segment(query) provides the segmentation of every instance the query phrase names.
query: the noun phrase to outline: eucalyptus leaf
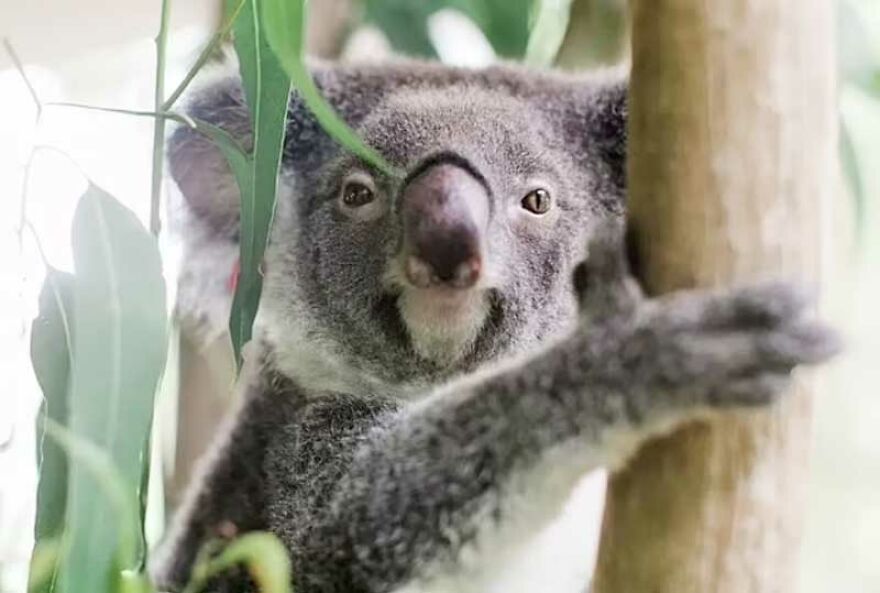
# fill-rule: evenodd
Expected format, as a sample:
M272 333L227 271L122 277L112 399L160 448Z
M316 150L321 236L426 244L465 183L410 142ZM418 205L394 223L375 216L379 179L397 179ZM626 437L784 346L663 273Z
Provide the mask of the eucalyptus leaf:
M241 237L244 242L245 232L254 233L253 224L249 224L246 231L244 221L245 203L252 207L255 203L254 195L255 189L253 159L230 134L221 128L200 120L194 120L195 129L210 138L221 152L229 165L241 195L242 221ZM236 284L236 290L230 315L230 333L236 364L240 365L242 360L241 353L243 346L250 338L261 291L261 279L258 274L259 262L248 264L256 267L256 272L248 272L247 285L240 275ZM247 261L240 253L240 262ZM244 263L239 268L244 270Z
M291 82L295 85L304 102L329 134L362 158L387 172L393 171L381 156L361 141L358 137L324 100L303 61L303 51L306 17L304 0L248 0L235 23L235 44L245 93L252 119L253 151L249 157L250 172L245 172L245 160L235 151L221 145L221 149L229 162L240 190L241 200L239 275L230 315L230 333L237 362L241 365L243 345L250 340L262 290L261 263L263 258L274 213L277 185ZM230 1L227 5L229 11L235 5Z
M253 166L251 157L236 139L225 130L217 126L201 120L193 120L196 130L211 139L224 156L230 167L238 185L248 188L252 187L251 177L253 173Z
M875 98L880 99L880 57L873 39L865 24L858 5L851 0L841 0L838 4L837 24L838 28L838 45L837 49L839 70L843 82L854 85L862 91Z
M535 0L450 0L448 3L450 7L459 9L466 14L478 25L492 45L496 54L509 59L519 59L525 56L530 35Z
M304 45L307 17L305 0L261 0L264 7L264 25L268 41L283 65L299 95L325 131L350 151L388 175L397 175L395 169L377 152L360 138L323 98L304 62Z
M110 454L87 439L78 436L72 431L49 419L44 419L45 434L62 448L75 466L79 467L93 478L97 488L95 494L99 494L108 503L109 511L116 519L118 527L118 546L115 551L117 562L123 565L131 565L137 561L138 545L137 541L140 535L140 520L135 496L130 490L122 474L115 465ZM69 552L70 545L75 545L75 538L69 533L64 537L69 540L61 543L60 550ZM94 568L88 565L89 570L80 570L85 574Z
M30 561L28 583L28 593L36 593L52 590L53 585L61 552L61 544L60 537L42 539L36 542Z
M148 459L148 441L155 390L165 361L166 325L165 288L157 242L132 212L92 183L79 201L74 217L72 235L75 275L73 294L73 364L70 375L69 428L76 441L107 455L109 464L118 468L120 487L126 498L137 501L143 488L144 465ZM71 593L107 591L118 580L118 570L135 568L142 563L144 548L141 521L135 502L133 519L109 511L105 484L87 462L93 457L80 455L70 460L66 523L69 546L63 559L59 576L59 590ZM131 528L138 533L130 552L124 545Z
M31 325L31 358L34 372L43 393L43 400L37 422L37 456L40 473L37 496L37 509L35 535L36 541L60 535L64 525L64 512L67 488L67 465L65 455L55 442L46 440L43 428L44 419L48 418L62 425L67 424L68 412L68 393L72 337L70 316L73 310L73 289L74 277L70 274L50 268L47 272L39 298L39 313Z
M261 265L274 212L280 161L290 89L289 79L268 45L262 26L261 12L264 4L259 0L247 0L235 22L234 29L235 46L247 102L251 113L253 134L253 151L250 157L250 174L235 174L241 195L240 251L240 272L230 314L230 334L237 363L242 363L242 346L250 340L262 289ZM238 3L232 0L226 3L228 12L238 9ZM229 162L234 172L242 164ZM221 146L228 160L231 154Z
M292 593L291 580L291 565L286 548L275 535L265 532L250 532L234 540L227 545L219 553L215 553L218 541L209 541L201 552L193 569L191 582L184 588L184 593L199 593L209 580L217 575L241 565L246 567L260 593Z
M120 578L117 588L118 593L155 593L155 588L146 574L142 572L128 571L123 571Z
M39 471L36 506L34 563L41 562L41 568L34 568L28 589L33 592L51 592L54 587L57 565L49 563L58 561L58 555L37 555L38 550L47 549L44 545L63 533L67 498L68 466L65 453L53 439L46 439L44 427L46 418L65 426L68 418L69 375L71 366L71 326L70 319L73 309L73 276L64 272L48 268L39 299L39 313L31 325L31 360L36 377L43 393L43 399L36 423L37 456Z
M427 22L430 15L441 7L438 2L428 0L420 2L414 2L410 0L366 0L364 3L366 20L381 29L395 50L410 56L429 58L437 58L436 51L431 42L428 32Z
M841 116L839 122L839 151L841 167L854 200L857 235L860 240L864 235L864 223L867 209L865 188L857 151L849 128L844 118Z
M365 16L367 21L379 27L387 37L396 51L414 56L436 58L436 51L431 42L428 33L428 19L437 11L446 8L458 10L470 18L483 32L496 54L511 59L518 59L524 56L529 35L529 15L533 0L365 0Z
M553 64L564 39L568 26L571 8L572 0L537 0L534 23L530 32L525 59L527 64L538 67L546 67Z

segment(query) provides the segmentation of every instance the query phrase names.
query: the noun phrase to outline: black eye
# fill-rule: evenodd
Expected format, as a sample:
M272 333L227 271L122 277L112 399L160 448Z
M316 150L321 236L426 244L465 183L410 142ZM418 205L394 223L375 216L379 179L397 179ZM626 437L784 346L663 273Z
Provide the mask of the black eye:
M373 190L364 184L359 182L347 182L342 191L342 202L348 207L355 208L363 206L373 201L375 197Z
M537 189L530 192L522 199L521 204L523 208L535 214L541 215L546 213L550 210L551 204L551 197L548 191L541 189Z

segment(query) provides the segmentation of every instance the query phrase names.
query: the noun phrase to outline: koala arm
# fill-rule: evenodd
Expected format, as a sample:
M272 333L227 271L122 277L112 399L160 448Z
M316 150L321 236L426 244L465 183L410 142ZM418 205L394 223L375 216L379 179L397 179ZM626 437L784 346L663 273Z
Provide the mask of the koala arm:
M233 524L237 531L268 529L279 535L291 552L296 590L305 593L480 591L480 581L468 583L468 554L507 548L534 534L555 516L579 478L595 467L617 467L644 440L712 410L766 404L781 392L794 365L822 361L837 349L833 334L821 324L803 319L805 300L783 284L725 293L683 293L658 301L643 300L629 282L610 280L600 264L583 273L584 324L566 338L538 354L447 385L410 406L379 398L327 395L309 397L264 377L247 397L234 425L227 431L201 483L179 517L176 532L154 572L159 585L177 591L186 581L199 546ZM249 591L237 575L216 585L223 591Z
M823 326L801 319L805 300L782 284L731 293L684 293L662 301L642 301L625 282L606 282L601 269L588 270L585 325L572 335L530 359L447 385L421 402L381 415L371 429L346 448L344 468L329 472L320 464L300 478L322 493L310 504L284 497L282 493L304 488L287 486L269 500L270 514L282 520L272 525L293 552L295 583L301 592L483 591L479 584L464 584L469 554L511 545L536 532L556 514L579 478L593 468L619 466L641 441L715 409L766 404L781 392L794 365L822 361L836 349L834 338ZM272 475L290 475L281 462Z
M202 546L210 540L226 538L239 533L267 528L264 510L266 506L264 460L269 435L274 432L284 416L280 413L297 401L267 389L267 381L261 376L241 393L240 405L217 432L219 436L209 454L201 460L197 473L162 545L150 561L150 574L160 591L178 591L188 582L194 561ZM283 408L276 405L278 401L287 403Z

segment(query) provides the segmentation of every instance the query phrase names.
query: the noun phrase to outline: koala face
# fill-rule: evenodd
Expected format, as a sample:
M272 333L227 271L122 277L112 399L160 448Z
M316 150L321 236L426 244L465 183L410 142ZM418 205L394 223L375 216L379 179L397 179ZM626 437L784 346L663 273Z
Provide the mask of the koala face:
M574 266L583 259L590 233L604 221L621 216L622 86L541 75L520 70L460 71L442 67L410 64L364 70L339 68L315 73L328 98L363 138L401 172L391 178L354 157L326 137L302 107L292 104L273 233L266 257L266 282L258 325L280 368L300 377L312 377L314 385L337 389L334 379L359 388L424 385L534 347L570 329L577 315L571 279ZM211 111L194 109L196 117Z

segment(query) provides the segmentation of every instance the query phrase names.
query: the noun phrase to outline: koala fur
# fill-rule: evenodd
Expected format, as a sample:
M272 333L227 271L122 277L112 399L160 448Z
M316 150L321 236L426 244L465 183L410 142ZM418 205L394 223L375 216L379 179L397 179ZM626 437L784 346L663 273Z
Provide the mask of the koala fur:
M265 261L265 286L254 341L243 376L239 408L221 431L152 571L159 587L178 592L187 580L197 551L206 541L231 532L266 529L276 534L290 550L297 593L485 592L517 549L556 518L578 481L593 469L619 467L642 441L709 412L768 404L782 391L794 366L825 361L837 348L834 332L804 315L809 300L784 283L729 291L677 293L657 300L644 297L629 272L623 243L627 81L618 73L567 75L505 66L473 71L404 61L380 66L315 65L312 73L326 98L360 135L406 175L390 179L349 154L325 134L294 92L291 97L275 222ZM407 281L402 197L425 175L438 170L471 176L488 206L487 222L479 229L481 277L473 287L457 292L452 307L434 292L417 290ZM168 144L171 174L183 194L188 237L228 259L237 242L238 198L227 166L208 140L181 126ZM188 115L226 128L248 145L251 131L239 81L228 77L201 90L190 100ZM369 181L375 198L364 209L346 210L339 198L351 176ZM520 200L537 186L549 191L553 207L540 216L524 211ZM214 592L252 591L248 578L232 573L212 583ZM181 287L181 307L197 309L198 292Z

